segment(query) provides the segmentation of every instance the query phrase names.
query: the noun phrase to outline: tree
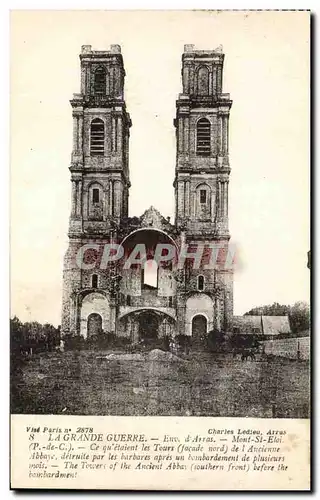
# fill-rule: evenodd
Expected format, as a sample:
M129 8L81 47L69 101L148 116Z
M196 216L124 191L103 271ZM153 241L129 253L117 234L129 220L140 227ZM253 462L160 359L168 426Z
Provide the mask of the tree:
M16 354L21 353L40 351L52 351L60 343L60 327L57 328L48 323L43 325L36 321L23 323L15 316L10 321L11 348L11 352Z
M10 320L10 335L11 351L16 352L16 351L20 351L20 349L24 342L23 335L23 325L19 319L15 316Z
M300 301L295 303L290 309L289 315L289 319L291 328L294 333L300 332L305 330L309 330L310 326L310 309L309 305L305 302Z
M289 306L285 305L280 305L280 304L276 302L271 305L267 305L256 307L244 314L247 315L253 315L278 316L284 316L289 314L290 308Z

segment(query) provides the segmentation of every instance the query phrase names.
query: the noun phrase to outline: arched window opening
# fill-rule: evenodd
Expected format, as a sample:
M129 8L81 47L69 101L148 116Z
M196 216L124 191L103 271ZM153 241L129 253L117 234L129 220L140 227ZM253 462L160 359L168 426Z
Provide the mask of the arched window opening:
M96 182L89 186L87 199L88 201L88 216L90 220L102 220L104 213L104 194L103 187Z
M105 95L106 93L106 74L104 69L103 68L99 68L95 71L94 78L94 91L95 95Z
M152 259L146 261L142 270L142 284L144 288L150 288L154 289L158 288L158 266L156 261Z
M201 204L205 204L207 201L207 191L205 189L201 189L200 192L200 202Z
M98 288L98 277L95 273L93 276L92 274L92 288Z
M198 277L198 289L199 291L203 291L204 289L204 276L200 275Z
M196 192L196 218L199 219L208 221L211 220L212 215L211 210L212 197L210 188L207 184L202 184L197 187Z
M208 96L209 94L209 71L207 67L203 66L199 68L198 75L198 95L203 95Z
M205 118L203 118L198 121L197 126L196 149L197 155L202 156L210 156L211 152L211 128L210 121Z
M100 201L100 192L99 188L93 188L92 191L92 202L95 203L99 203Z
M104 124L101 119L95 119L91 122L90 139L90 154L93 156L104 156L104 145L105 135Z

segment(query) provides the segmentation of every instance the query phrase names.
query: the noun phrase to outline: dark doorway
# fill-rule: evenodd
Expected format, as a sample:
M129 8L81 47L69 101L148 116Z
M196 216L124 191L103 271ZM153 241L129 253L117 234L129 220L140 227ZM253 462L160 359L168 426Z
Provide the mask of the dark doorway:
M102 331L102 318L99 314L95 313L93 313L88 316L87 325L87 336L89 337L93 335L97 335L101 333Z
M207 332L207 320L205 316L201 315L196 315L192 320L192 337L195 339L200 339L206 336Z
M139 323L139 335L142 340L149 340L158 338L159 323L159 319L157 314L151 311L141 312L138 319Z

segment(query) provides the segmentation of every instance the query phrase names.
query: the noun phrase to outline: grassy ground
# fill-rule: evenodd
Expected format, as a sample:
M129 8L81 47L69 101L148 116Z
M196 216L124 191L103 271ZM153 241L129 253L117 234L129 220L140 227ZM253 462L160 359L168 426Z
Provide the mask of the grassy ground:
M307 362L290 360L279 358L243 362L239 359L233 359L231 354L192 353L183 361L119 360L98 359L108 352L74 352L38 354L24 361L21 369L17 369L11 378L11 413L103 415L179 415L254 417L277 417L304 418L309 416L309 367Z

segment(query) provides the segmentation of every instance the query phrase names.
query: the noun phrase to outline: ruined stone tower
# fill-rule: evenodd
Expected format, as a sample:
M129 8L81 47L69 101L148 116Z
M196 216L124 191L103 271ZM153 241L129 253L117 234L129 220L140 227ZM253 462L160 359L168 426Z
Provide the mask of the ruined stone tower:
M73 121L73 147L70 165L72 193L72 204L69 227L69 247L65 257L64 273L62 331L85 335L87 327L87 312L101 316L101 307L104 313L102 326L105 331L115 330L115 297L110 297L108 304L105 290L111 286L110 273L95 266L93 272L88 265L80 269L75 259L79 248L94 242L94 245L110 242L114 230L123 218L128 216L129 178L129 130L131 123L124 99L124 83L125 73L120 45L112 45L108 51L94 51L90 45L84 45L80 53L81 71L81 90L79 94L74 94L71 101ZM98 316L93 316L93 320L100 321ZM88 290L94 293L89 298ZM81 315L82 308L86 311Z
M128 193L130 185L128 163L129 129L131 123L129 115L126 111L126 107L123 95L125 74L120 46L112 45L109 51L92 51L90 46L83 46L80 56L81 66L81 94L75 94L71 101L73 121L73 148L71 160L72 208L70 220L70 236L84 232L104 235L112 220L117 221L128 215Z
M233 310L233 272L224 266L209 266L210 252L220 244L226 249L229 241L228 216L228 186L230 171L228 151L228 126L231 103L230 96L222 91L223 62L224 56L221 49L201 51L187 44L182 57L182 91L176 103L177 112L175 122L177 140L176 163L174 186L176 204L174 225L152 206L139 217L128 217L129 177L129 131L131 120L127 112L123 94L125 74L120 46L112 44L109 51L93 51L90 46L83 46L80 56L81 66L81 93L74 95L71 101L73 120L73 148L70 167L72 192L72 204L69 228L69 246L65 256L63 282L62 334L89 336L108 333L136 342L144 338L171 337L179 334L202 338L212 329L227 331L231 326ZM145 247L145 256L131 267L125 267L123 259L104 265L105 247L115 243L121 246L125 259L137 245ZM182 266L176 261L162 263L156 260L158 244L172 246L177 257L186 247L188 254ZM199 248L205 248L200 266L190 265L192 252L197 252Z
M228 250L229 233L228 222L228 186L230 173L228 139L229 115L232 102L229 94L224 93L222 88L224 55L221 46L214 50L196 50L193 45L186 45L182 58L182 91L176 103L176 117L174 121L177 142L175 179L176 223L178 229L183 229L187 244L195 249L204 245L208 248L212 247L224 249L225 255ZM233 311L233 276L230 266L220 266L221 269L207 269L204 264L199 270L193 269L187 270L185 287L192 296L185 302L185 292L179 300L181 307L181 316L187 315L187 320L192 330L192 319L193 311L203 312L203 317L198 318L199 328L205 330L205 323L218 330L230 328ZM188 300L191 312L188 312Z

